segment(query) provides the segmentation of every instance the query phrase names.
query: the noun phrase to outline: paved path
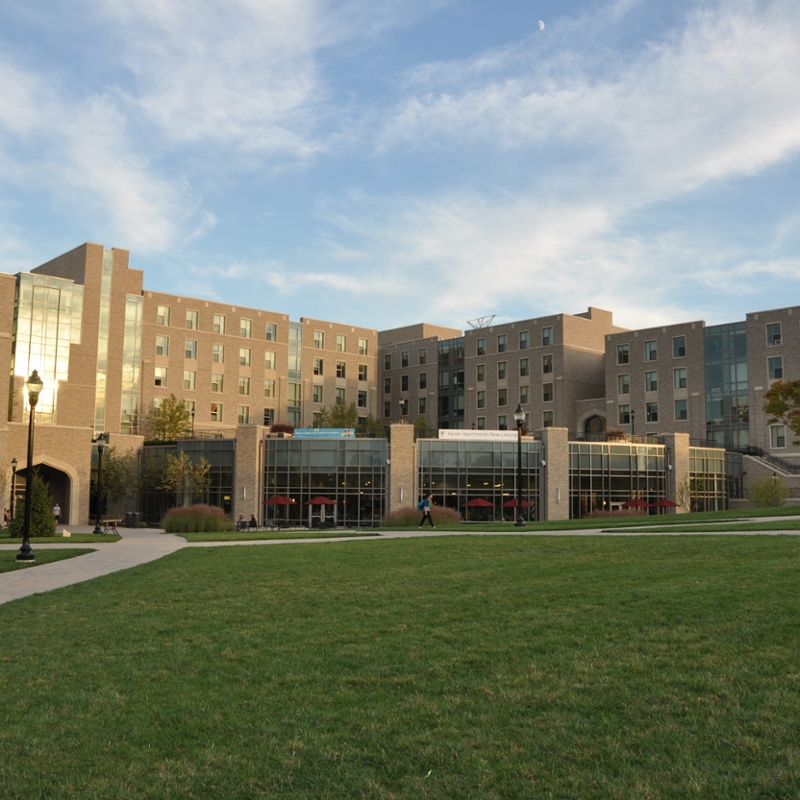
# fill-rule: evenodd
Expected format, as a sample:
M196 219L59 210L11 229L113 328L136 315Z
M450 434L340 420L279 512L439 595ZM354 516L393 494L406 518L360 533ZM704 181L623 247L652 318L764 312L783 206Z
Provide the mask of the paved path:
M385 532L372 536L349 536L319 538L256 540L252 541L189 543L179 536L165 534L153 529L146 530L120 529L121 542L104 542L99 536L97 544L72 542L45 544L32 543L34 551L48 549L96 548L92 553L49 564L0 573L0 604L81 582L152 561L186 547L216 547L297 544L330 543L349 541L370 542L396 538L456 536L580 536L701 535L715 535L715 531L701 530L693 533L677 532L655 534L638 531L605 531L601 529L592 529L557 531L516 531L511 525L494 531L440 531L434 530ZM724 535L800 535L798 531L724 532ZM73 533L92 533L92 526L69 527ZM19 550L20 544L18 539L16 543L0 545L0 550Z

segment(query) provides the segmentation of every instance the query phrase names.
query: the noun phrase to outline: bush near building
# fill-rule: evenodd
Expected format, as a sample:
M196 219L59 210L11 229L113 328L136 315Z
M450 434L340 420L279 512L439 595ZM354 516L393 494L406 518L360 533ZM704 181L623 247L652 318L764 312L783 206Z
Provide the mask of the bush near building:
M780 476L774 474L774 476L756 481L751 485L748 491L748 498L753 506L759 508L765 508L778 507L783 505L786 498L791 495L791 490Z
M225 518L224 511L220 508L212 506L199 504L191 506L179 507L170 509L165 516L162 523L166 533L188 533L230 531L234 531L234 523Z

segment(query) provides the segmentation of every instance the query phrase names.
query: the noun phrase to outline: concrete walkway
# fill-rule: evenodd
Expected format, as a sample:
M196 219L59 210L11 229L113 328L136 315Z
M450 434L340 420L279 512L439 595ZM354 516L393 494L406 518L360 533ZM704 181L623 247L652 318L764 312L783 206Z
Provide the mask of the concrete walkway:
M99 535L97 543L79 543L66 540L62 543L38 544L33 540L32 545L34 552L46 549L78 549L95 548L94 552L82 556L48 564L0 573L0 604L81 582L156 560L186 547L213 547L329 543L350 541L373 542L388 539L453 536L541 536L556 537L605 536L611 537L648 535L671 536L721 535L710 529L691 532L648 533L641 531L605 531L599 528L593 529L554 531L517 531L511 526L505 526L495 531L442 531L434 530L385 532L371 536L347 536L320 538L256 540L251 541L188 543L179 536L165 534L158 530L120 529L121 542L104 541ZM800 535L800 531L721 532L724 535ZM69 526L72 533L92 533L93 526ZM21 542L17 539L15 543L0 545L0 550L18 551Z

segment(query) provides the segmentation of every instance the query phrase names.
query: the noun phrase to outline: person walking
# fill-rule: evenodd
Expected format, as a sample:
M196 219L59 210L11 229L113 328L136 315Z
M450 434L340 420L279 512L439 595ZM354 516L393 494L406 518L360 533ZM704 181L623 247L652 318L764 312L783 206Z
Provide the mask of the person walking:
M431 527L435 528L431 513L433 495L431 491L420 503L420 509L422 513L422 517L418 527L421 529L426 520L430 523Z
M57 501L54 507L53 506L52 512L54 517L55 525L58 526L60 522L61 510L60 506Z

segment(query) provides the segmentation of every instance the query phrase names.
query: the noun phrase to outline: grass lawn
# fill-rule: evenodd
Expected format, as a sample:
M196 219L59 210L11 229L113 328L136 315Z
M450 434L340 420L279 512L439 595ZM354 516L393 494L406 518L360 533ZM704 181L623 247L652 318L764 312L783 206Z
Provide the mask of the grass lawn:
M4 550L0 551L0 573L16 570L59 561L92 552L92 549L81 549L37 550L35 546L35 539L32 545L35 557L35 562L16 562L16 556L18 551L8 551Z
M317 539L366 536L376 536L376 532L372 530L339 528L339 529L305 530L280 530L259 531L187 533L175 533L189 542L259 541L294 539Z
M104 536L91 534L72 533L70 537L64 537L60 535L53 537L35 537L31 539L31 545L34 549L37 543L47 544L58 543L76 543L80 544L91 543L113 543L119 541L120 537L114 534L109 534ZM22 537L11 538L6 530L0 532L0 544L5 544L22 543Z
M184 550L154 563L0 607L0 797L17 798L384 798L482 798L795 798L800 796L800 594L800 541L793 537L710 537L606 538L473 537Z

